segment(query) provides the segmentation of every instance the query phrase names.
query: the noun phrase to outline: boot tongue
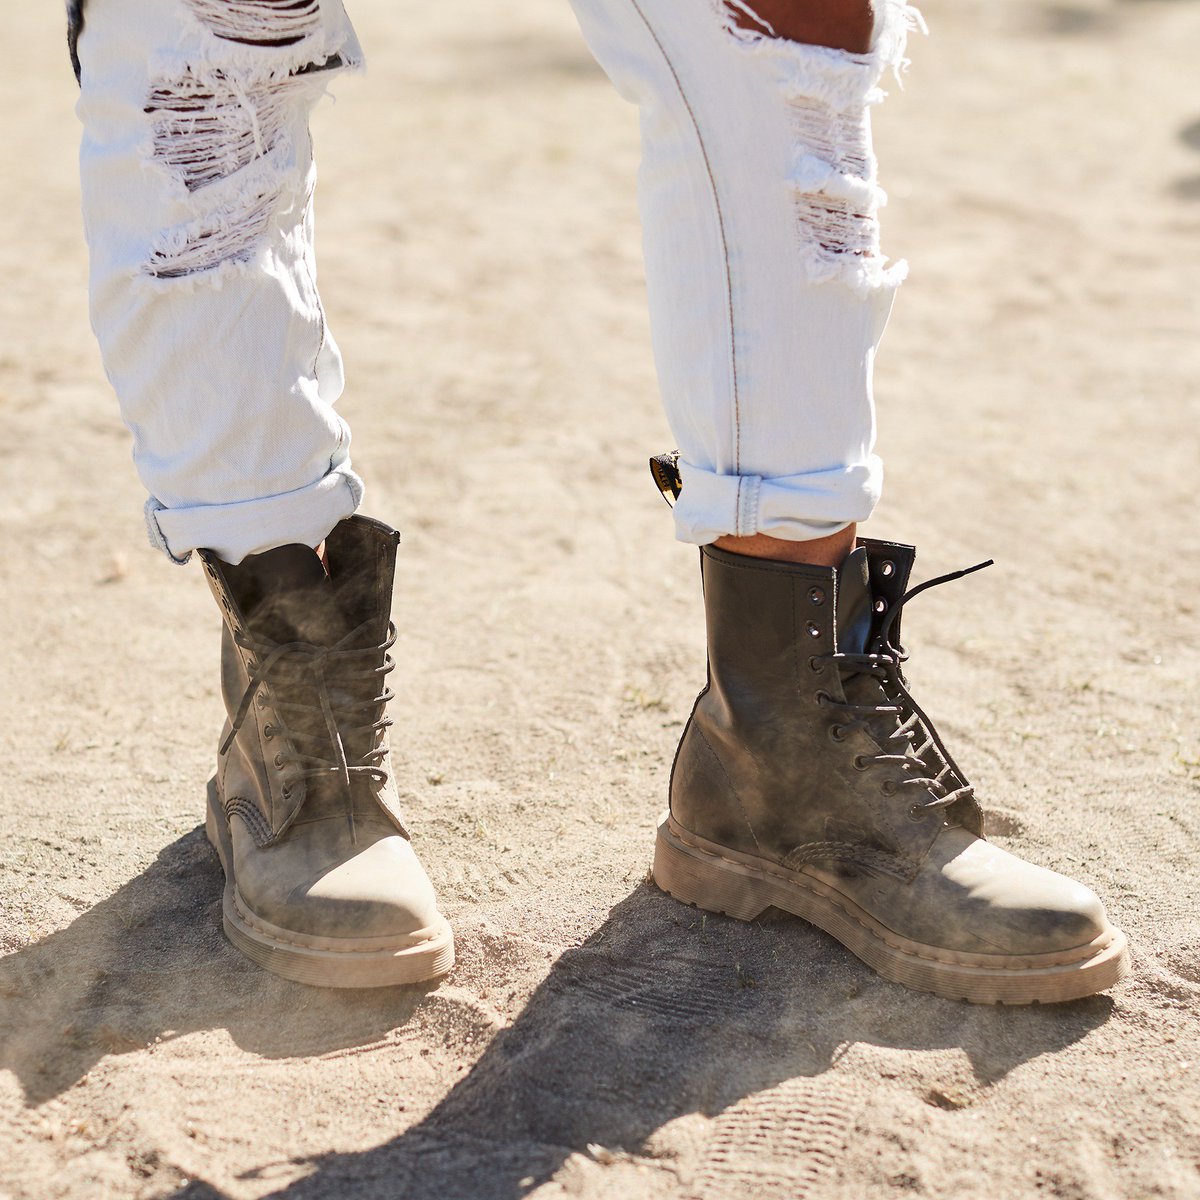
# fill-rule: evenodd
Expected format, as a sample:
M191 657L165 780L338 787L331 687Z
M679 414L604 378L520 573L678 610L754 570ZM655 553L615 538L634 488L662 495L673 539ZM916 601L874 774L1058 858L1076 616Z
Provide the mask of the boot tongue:
M235 587L248 623L258 635L276 643L305 642L317 645L330 645L345 633L330 579L321 560L314 550L306 545L291 544L249 557L238 567L229 572Z
M872 599L869 582L867 550L860 546L850 554L838 570L836 604L836 647L839 653L862 654L866 652L872 624Z
M873 621L873 598L870 590L867 551L860 546L850 554L838 571L836 602L836 648L839 653L854 655L867 653ZM842 681L845 699L852 704L864 706L887 706L891 703L879 680L869 674L848 672ZM867 719L867 729L880 746L896 750L889 742L900 722L895 713L882 713Z
M861 547L851 553L839 569L836 602L837 608L836 649L843 654L864 654L868 651L873 623L873 598L870 586L867 551ZM902 722L902 717L895 712L895 703L879 680L870 674L850 672L843 682L844 696L853 705L891 707L891 712L882 712L867 719L867 729L878 744L889 753L906 752L907 743L892 740ZM933 770L940 769L940 764L935 764Z

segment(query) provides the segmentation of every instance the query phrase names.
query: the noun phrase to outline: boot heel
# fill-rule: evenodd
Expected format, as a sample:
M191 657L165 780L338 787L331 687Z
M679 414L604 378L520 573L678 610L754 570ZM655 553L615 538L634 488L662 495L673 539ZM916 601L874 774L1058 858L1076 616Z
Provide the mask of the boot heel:
M739 865L686 845L673 836L664 822L658 829L652 873L654 882L659 888L679 901L745 921L754 919L773 903L768 887Z

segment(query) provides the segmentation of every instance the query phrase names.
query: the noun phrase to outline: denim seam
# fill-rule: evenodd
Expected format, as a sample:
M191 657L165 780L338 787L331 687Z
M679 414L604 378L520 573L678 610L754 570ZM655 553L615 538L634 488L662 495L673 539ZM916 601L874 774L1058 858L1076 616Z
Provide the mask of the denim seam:
M739 530L743 536L749 536L757 533L759 525L758 516L762 481L760 476L741 476L739 480L738 501L739 506L738 519Z
M695 114L674 64L663 43L647 18L638 0L629 0L656 45L675 83L678 93L691 121L706 169L710 184L726 274L727 306L732 394L734 413L734 472L740 472L740 440L741 430L735 322L732 277L724 218L717 186L708 151Z

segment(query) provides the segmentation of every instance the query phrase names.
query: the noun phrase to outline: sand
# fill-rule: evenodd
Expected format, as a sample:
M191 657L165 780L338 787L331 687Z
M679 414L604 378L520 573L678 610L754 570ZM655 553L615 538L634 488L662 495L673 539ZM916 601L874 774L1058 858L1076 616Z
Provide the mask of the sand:
M905 618L915 686L980 790L999 844L1093 885L1132 939L1134 975L1110 994L1054 1008L993 1011L914 994L879 979L825 935L787 918L740 924L679 906L646 880L673 747L704 670L695 551L676 544L644 458L671 445L653 385L634 200L636 119L590 62L563 0L353 6L372 71L340 83L317 117L323 289L350 371L345 401L373 512L402 527L395 766L417 843L458 933L459 965L438 987L346 994L310 990L263 974L219 933L220 870L199 825L218 732L217 615L196 568L173 569L145 546L129 446L88 330L70 79L56 3L8 4L0 190L0 471L0 839L0 1197L91 1197L640 1198L860 1200L893 1194L964 1199L1200 1197L1200 932L1195 861L1200 841L1200 541L1195 504L1200 467L1200 103L1195 86L1200 4L1183 0L1053 3L932 0L907 85L879 114L888 250L912 262L879 363L880 446L891 473L872 532L919 545L918 578L994 556L995 568L920 598Z

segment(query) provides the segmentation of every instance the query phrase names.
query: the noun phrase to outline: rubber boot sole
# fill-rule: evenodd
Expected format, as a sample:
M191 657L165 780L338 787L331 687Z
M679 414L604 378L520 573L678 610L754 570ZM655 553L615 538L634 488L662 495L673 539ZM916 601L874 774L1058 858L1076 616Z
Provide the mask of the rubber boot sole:
M223 900L223 928L230 942L260 967L290 980L314 986L334 988L365 988L422 983L446 974L455 962L453 935L448 923L431 931L429 938L414 943L410 937L388 946L386 939L317 938L276 927L254 916L240 896L234 875L231 834L220 805L214 780L209 786L206 822L206 834L217 853L226 879Z
M772 906L801 918L826 931L886 979L920 991L979 1004L1018 1005L1061 1002L1085 997L1112 987L1130 971L1130 960L1126 937L1113 925L1089 945L1051 954L1018 956L959 953L906 939L885 926L837 888L811 876L728 851L682 830L667 814L658 828L652 876L657 886L677 900L748 922Z

